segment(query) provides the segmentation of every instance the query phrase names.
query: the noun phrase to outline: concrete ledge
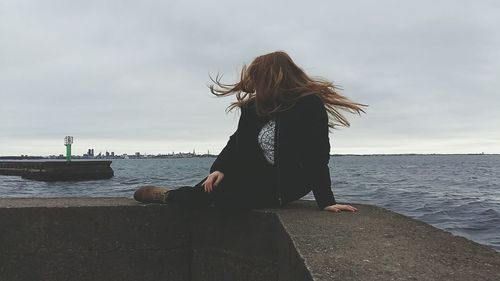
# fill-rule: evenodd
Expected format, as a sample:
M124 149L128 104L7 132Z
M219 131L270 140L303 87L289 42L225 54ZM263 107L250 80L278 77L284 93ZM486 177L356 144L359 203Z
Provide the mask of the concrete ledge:
M367 205L356 205L360 210L359 214L319 212L314 202L300 201L283 209L263 210L241 213L224 213L213 209L190 211L173 206L152 204L143 205L125 198L47 198L43 199L0 199L0 280L242 280L500 280L500 254L486 247L435 228L426 224L380 208Z

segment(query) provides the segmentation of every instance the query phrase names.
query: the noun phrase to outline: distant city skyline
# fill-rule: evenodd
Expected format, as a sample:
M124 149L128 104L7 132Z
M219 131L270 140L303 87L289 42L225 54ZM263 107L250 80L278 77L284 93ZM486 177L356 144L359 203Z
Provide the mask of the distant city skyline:
M204 151L198 151L195 149L188 151L177 151L173 150L169 152L151 152L131 151L119 152L112 150L107 150L101 151L93 148L89 148L84 152L80 153L73 150L71 155L82 156L107 156L114 157L112 156L131 155L138 155L142 156L147 155L164 155L183 154L187 154L204 155L208 154L212 155L216 155L219 153L211 153L210 150ZM60 151L60 153L44 154L20 154L4 155L0 155L0 157L13 156L55 156L64 155L63 151Z
M115 153L114 151L110 151L95 153L90 152L93 149L89 149L87 153L81 154L76 154L72 153L72 159L123 159L164 158L175 158L198 157L216 157L216 154L212 154L208 151L205 153L198 153L194 150L190 152L175 152L163 154L162 153L152 154L144 154L140 152L128 153ZM62 154L42 155L0 155L0 160L13 159L13 160L34 159L44 158L53 159L64 159L68 156L61 153Z
M123 158L124 156L131 157L151 157L153 158L165 156L218 156L219 153L213 153L209 151L203 152L194 150L190 151L173 151L169 153L143 153L138 151L134 152L126 152L104 151L94 152L94 154L89 154L90 148L87 152L82 154L72 153L73 156L84 158ZM473 152L471 153L330 153L331 156L371 156L371 155L375 156L386 155L390 156L405 155L500 155L500 153ZM0 155L0 158L14 157L16 158L21 157L44 157L48 158L55 157L63 158L66 156L62 153L57 154L43 155L32 155L28 154L14 155Z
M235 83L243 65L259 55L283 49L310 75L324 77L342 86L342 92L354 101L369 105L367 113L360 116L347 116L353 126L330 132L331 154L446 153L500 153L500 80L498 76L500 66L500 1L465 1L419 1L261 1L218 0L214 1L107 1L85 0L65 1L3 0L0 5L0 112L0 155L57 155L64 152L62 138L67 135L75 136L73 152L81 155L91 146L97 151L160 153L191 150L220 152L237 126L239 111L225 115L224 110L236 97L215 98L208 90L209 74L224 74L223 83Z

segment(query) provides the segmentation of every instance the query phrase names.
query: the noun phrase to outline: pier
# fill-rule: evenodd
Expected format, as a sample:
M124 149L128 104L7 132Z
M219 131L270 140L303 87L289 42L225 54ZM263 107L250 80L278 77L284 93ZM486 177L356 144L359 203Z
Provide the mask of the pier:
M20 176L26 179L44 181L73 181L90 180L107 179L113 177L114 173L111 167L112 161L78 160L74 160L70 162L62 160L14 160L8 161L4 160L0 160L0 175L5 175Z
M23 280L121 280L147 280L260 281L277 280L281 281L372 280L500 280L500 254L487 247L438 229L427 224L375 206L355 204L360 213L331 213L318 210L315 202L307 201L294 202L281 209L270 209L245 212L221 212L212 208L200 210L186 210L174 205L140 204L128 198L72 198L18 199L0 199L0 280L12 281Z

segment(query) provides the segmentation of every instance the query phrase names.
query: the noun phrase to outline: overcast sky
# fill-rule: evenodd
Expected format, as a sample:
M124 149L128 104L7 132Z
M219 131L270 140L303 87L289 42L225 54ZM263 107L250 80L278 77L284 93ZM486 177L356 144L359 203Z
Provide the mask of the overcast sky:
M367 114L350 116L352 127L333 131L330 135L332 153L500 153L500 1L245 1L42 1L2 0L0 4L0 155L47 155L64 153L63 138L67 135L74 136L73 153L81 154L91 147L97 152L114 151L118 153L165 153L188 151L219 153L236 127L240 112L225 114L225 108L235 97L217 98L208 92L209 73L224 73L225 82L234 82L242 65L259 55L283 49L309 74L328 78L343 87L343 93L355 101L368 104Z

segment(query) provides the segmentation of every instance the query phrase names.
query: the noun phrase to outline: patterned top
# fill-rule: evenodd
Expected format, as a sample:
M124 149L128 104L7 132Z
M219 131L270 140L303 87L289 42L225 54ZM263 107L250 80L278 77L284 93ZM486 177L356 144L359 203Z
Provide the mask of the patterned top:
M270 164L274 165L274 147L275 125L275 121L276 120L272 119L264 125L260 131L258 135L258 140L259 144L263 151L263 154L265 158Z

